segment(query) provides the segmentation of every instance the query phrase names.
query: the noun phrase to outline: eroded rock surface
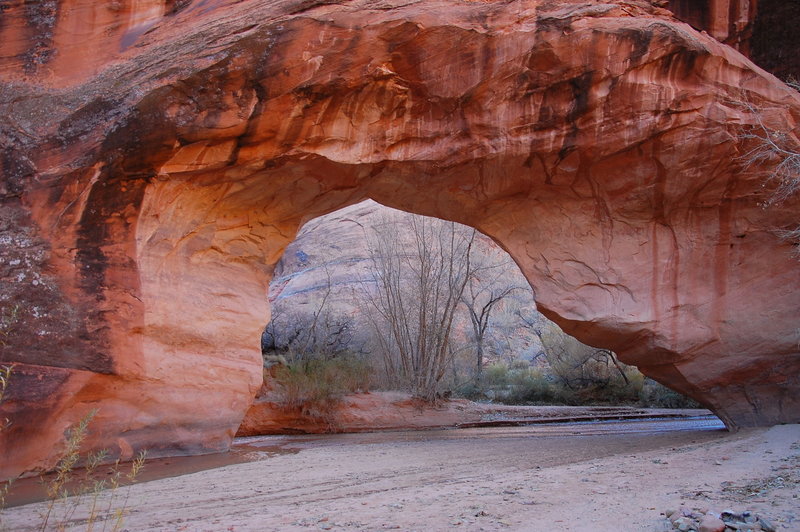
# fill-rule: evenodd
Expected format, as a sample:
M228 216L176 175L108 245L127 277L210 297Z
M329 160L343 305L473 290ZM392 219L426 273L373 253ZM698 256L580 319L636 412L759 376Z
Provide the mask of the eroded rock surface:
M718 40L732 46L745 53L750 50L750 41L757 12L757 2L749 0L668 0L668 6L678 18L690 24L697 29L706 31Z
M156 454L226 449L260 383L259 336L268 316L266 293L272 267L303 221L369 197L394 207L471 224L494 238L514 257L534 288L540 310L584 342L614 349L622 360L710 407L732 427L798 421L800 389L797 314L800 304L800 269L776 231L797 224L798 199L762 208L774 184L764 182L779 160L743 161L764 126L797 143L800 96L735 51L673 18L670 12L645 1L421 1L285 2L193 2L156 15L80 16L41 46L53 56L27 68L20 39L4 38L0 91L0 239L0 303L20 310L4 339L1 361L18 363L2 413L12 424L0 434L0 477L54 464L65 429L93 408L99 408L88 443L124 457L143 447ZM40 30L23 24L28 4L13 4L0 20L2 35ZM87 1L53 3L56 28Z

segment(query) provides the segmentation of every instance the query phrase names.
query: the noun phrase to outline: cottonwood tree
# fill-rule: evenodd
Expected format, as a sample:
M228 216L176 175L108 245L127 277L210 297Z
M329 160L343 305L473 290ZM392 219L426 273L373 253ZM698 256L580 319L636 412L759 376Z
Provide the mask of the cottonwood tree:
M354 319L350 316L324 309L310 314L294 310L283 311L279 310L274 311L272 318L262 334L262 354L266 356L273 355L281 355L291 361L313 358L333 358L342 353L359 350L354 349Z
M484 363L486 339L493 311L500 303L516 291L526 289L521 286L508 284L509 273L515 266L513 262L503 258L492 252L482 253L478 251L477 246L473 246L470 261L471 266L465 289L461 297L461 302L466 309L470 319L475 355L475 362L473 377L477 383L481 381Z
M471 270L470 256L475 240L475 230L454 223L426 217L408 216L393 213L385 216L367 235L372 274L361 282L361 296L365 315L372 324L386 374L409 388L414 396L429 401L435 400L439 383L443 377L453 353L451 336L455 316L469 279Z

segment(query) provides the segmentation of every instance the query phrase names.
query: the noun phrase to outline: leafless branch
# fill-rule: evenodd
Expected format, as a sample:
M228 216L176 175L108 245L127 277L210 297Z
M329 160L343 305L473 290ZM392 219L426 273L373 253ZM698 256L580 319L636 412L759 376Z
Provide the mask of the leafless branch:
M741 139L752 141L753 146L740 157L746 168L760 166L771 166L764 185L772 183L776 187L762 205L766 208L784 202L800 191L800 146L795 138L788 133L770 128L764 123L761 112L752 105L747 99L743 98L742 105L747 108L756 121L756 125L740 136ZM777 231L780 237L797 245L800 244L800 223L794 229ZM800 246L795 251L800 255ZM795 88L799 87L789 84Z

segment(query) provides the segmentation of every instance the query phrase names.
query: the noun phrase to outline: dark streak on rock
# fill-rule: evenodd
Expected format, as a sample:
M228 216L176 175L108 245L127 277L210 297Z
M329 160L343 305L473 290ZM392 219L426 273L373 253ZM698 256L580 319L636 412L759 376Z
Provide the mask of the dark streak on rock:
M50 61L56 53L53 47L53 40L55 27L58 17L60 3L56 0L41 0L39 1L28 1L24 3L24 11L30 30L30 46L24 57L23 67L26 73L35 73L38 67Z
M168 16L174 15L178 13L187 7L191 4L192 0L167 0L165 11L165 15Z
M76 143L76 137L86 135L98 127L107 127L119 113L121 107L120 102L97 97L93 100L70 115L58 125L58 139L62 144L67 145Z
M668 77L671 73L674 79L685 79L693 73L697 61L701 54L699 51L691 49L680 49L675 53L665 56L661 65L661 72L664 77Z
M2 34L4 28L9 19L9 15L5 14L11 9L10 2L7 0L0 0L0 34Z
M573 97L573 101L566 118L569 122L574 123L577 119L588 111L589 107L589 97L594 75L594 71L588 71L568 81L571 88Z
M568 81L572 94L573 100L566 117L566 119L569 124L569 130L565 136L563 143L558 155L559 159L563 159L576 148L577 138L579 131L577 120L589 110L589 102L590 92L594 75L594 71L588 71Z
M634 66L639 64L650 48L653 37L653 31L648 29L645 30L635 29L623 31L623 35L633 43L634 47L629 57L630 61L630 65Z
M94 303L85 310L89 326L93 351L84 360L89 362L88 369L101 373L113 373L113 361L105 353L111 350L103 348L109 344L109 339L104 338L105 332L114 328L106 324L106 311L103 304L107 298L105 293L138 291L139 287L126 284L134 281L122 281L108 278L107 271L135 271L133 260L118 249L117 243L132 240L136 225L125 217L124 212L139 211L150 176L126 176L119 168L105 169L90 191L86 207L77 226L77 250L75 259L80 289L87 294L86 300ZM133 273L129 279L137 279ZM107 249L113 250L110 254Z
M12 246L0 246L0 299L3 303L1 310L17 307L16 320L0 346L0 361L7 363L33 364L52 367L110 371L111 363L107 356L93 346L94 337L86 331L85 313L66 299L52 270L51 258L51 246L38 233L38 228L19 198L0 201L0 235L15 235Z
M24 189L24 183L32 178L35 173L35 169L31 161L13 146L9 146L0 150L0 175L4 176L0 184L0 199L6 199L12 197L17 197L21 195Z
M544 15L541 15L537 17L536 23L537 31L556 32L566 32L571 26L572 20L569 18L563 18Z

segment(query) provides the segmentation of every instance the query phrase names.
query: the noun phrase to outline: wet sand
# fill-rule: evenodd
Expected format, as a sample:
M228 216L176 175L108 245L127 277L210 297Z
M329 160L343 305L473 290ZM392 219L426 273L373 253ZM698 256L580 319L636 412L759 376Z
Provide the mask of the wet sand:
M131 530L430 530L663 530L661 511L681 504L762 511L786 530L800 530L796 479L800 480L800 425L786 426L729 434L712 418L682 420L647 420L415 432L250 438L240 443L253 461L121 488L118 500L127 495L125 528ZM12 530L34 530L41 503L6 510L5 523ZM779 474L790 481L756 496L746 496L731 488ZM85 529L80 508L72 515L77 529Z
M384 426L376 428L375 412L370 412L372 429L368 430L363 426L349 427L344 434L297 436L290 435L243 437L236 438L229 452L197 456L154 458L147 459L147 466L137 477L137 483L178 476L231 465L265 459L276 455L296 453L306 445L333 445L339 442L354 444L366 442L385 442L405 440L427 441L432 439L463 438L472 433L465 429L484 427L516 427L555 423L556 427L533 430L528 433L542 433L577 430L557 428L566 423L586 420L651 419L649 424L638 424L653 432L658 425L657 419L683 419L681 423L667 423L667 430L680 430L676 427L704 427L709 423L716 428L722 428L721 422L708 411L701 409L647 409L625 406L513 406L477 403L461 400L448 401L436 406L415 407L410 414L395 403L409 403L410 395L396 392L376 392L367 394L355 394L347 398L355 401L366 397L382 407ZM5 501L7 508L47 500L45 485L55 479L55 473L16 480ZM110 478L116 466L99 466L87 483L85 471L78 469L74 471L75 482L67 486L74 493L79 485ZM122 464L118 467L121 485L129 484L125 477L130 469L130 464ZM585 432L590 425L577 423ZM707 420L694 422L690 418ZM484 437L492 431L483 431ZM453 433L447 432L453 429L460 429Z

